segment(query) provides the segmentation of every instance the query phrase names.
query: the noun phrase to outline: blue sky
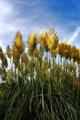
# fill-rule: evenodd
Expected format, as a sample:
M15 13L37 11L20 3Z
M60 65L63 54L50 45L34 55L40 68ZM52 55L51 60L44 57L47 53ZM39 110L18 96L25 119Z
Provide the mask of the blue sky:
M60 40L64 40L64 39L68 40L69 43L71 43L75 44L80 47L80 0L0 0L0 46L3 46L4 49L8 44L12 44L15 34L18 30L20 30L23 36L23 39L26 43L29 33L33 31L37 33L38 33L49 28L54 28L56 32L57 32L60 39Z

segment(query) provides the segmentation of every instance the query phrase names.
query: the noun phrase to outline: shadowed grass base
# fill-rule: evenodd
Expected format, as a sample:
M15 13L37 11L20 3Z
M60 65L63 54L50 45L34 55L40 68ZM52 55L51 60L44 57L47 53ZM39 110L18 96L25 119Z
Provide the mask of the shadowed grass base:
M45 80L42 79L38 80L30 80L32 81L26 80L26 83L23 82L23 83L20 82L20 84L16 82L16 83L11 86L3 85L1 83L0 87L0 91L2 90L4 94L1 96L0 101L0 120L79 120L80 118L80 114L79 116L80 110L80 104L79 99L80 101L80 96L77 97L77 89L79 93L80 91L80 89L75 88L73 92L73 90L72 83L67 80L66 82L65 80L60 84L58 86L58 82L55 82L55 80ZM18 79L20 80L20 78Z

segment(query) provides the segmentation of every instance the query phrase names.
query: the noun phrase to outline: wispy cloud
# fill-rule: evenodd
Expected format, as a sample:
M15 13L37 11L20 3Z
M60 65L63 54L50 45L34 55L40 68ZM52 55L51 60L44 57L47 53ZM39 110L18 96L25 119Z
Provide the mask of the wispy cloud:
M0 47L1 45L4 49L5 48L4 43L5 42L2 38L3 34L6 34L8 30L9 29L7 25L7 21L12 13L13 9L11 5L7 2L5 1L7 0L0 0Z
M12 11L12 6L9 4L10 3L5 0L4 2L4 0L0 0L0 15L4 16L5 18L6 15L11 13Z
M6 31L8 27L7 26L7 21L12 13L12 6L7 2L3 0L0 0L0 34L4 33L4 31Z
M74 42L80 33L80 26L78 26L70 38L69 41L70 44Z

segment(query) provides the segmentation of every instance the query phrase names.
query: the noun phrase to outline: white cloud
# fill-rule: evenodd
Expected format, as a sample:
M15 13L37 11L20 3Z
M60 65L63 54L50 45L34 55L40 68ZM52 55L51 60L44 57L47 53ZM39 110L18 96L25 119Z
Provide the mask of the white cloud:
M21 16L23 15L19 15L20 13L19 12L19 9L17 9L17 6L13 4L12 4L8 1L4 0L0 0L0 35L2 36L9 33L9 35L12 31L13 35L17 30L21 30L23 32L24 30L24 34L28 34L26 33L29 32L32 28L36 29L36 30L40 28L41 27L38 28L37 26L37 29L35 25L31 25L33 23L34 24L33 21L34 17L33 15L33 19L28 16L28 18L24 17ZM16 13L18 13L19 13L18 15L17 17Z
M4 36L5 32L6 34L8 29L7 23L7 19L8 20L13 11L13 9L10 3L5 0L0 0L0 47L1 45L4 50L5 46L3 44L3 39L1 38L3 34Z
M1 16L6 16L6 15L11 13L12 11L12 6L7 2L3 0L0 0L0 16L3 15Z
M14 8L13 8L12 4L5 0L0 0L0 34L4 34L6 31L7 33L7 30L9 29L8 22L10 21L12 14L14 16L13 12Z
M72 35L69 39L69 42L70 44L74 42L80 33L80 26L78 26Z

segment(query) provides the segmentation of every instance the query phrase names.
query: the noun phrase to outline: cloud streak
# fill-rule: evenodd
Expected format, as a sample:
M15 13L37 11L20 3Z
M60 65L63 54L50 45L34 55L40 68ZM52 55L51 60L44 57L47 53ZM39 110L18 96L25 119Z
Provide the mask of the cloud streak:
M78 26L70 38L69 41L70 44L74 42L80 33L80 26Z

